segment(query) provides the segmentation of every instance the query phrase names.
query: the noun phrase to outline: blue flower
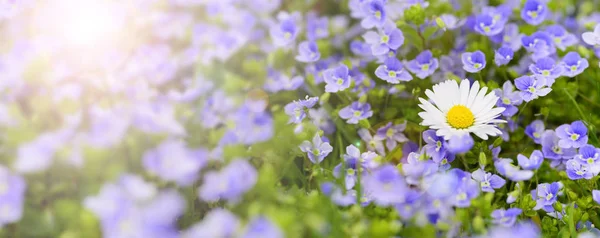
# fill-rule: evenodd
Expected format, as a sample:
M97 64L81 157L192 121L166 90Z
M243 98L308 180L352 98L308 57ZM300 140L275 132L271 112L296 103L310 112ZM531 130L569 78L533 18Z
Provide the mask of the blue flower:
M511 208L507 210L503 209L497 209L492 212L491 216L493 219L492 223L502 226L507 227L512 227L515 223L517 219L517 216L521 214L522 213L522 209L518 208Z
M426 142L426 145L424 146L423 147L427 155L431 156L434 160L439 159L441 159L446 153L446 145L447 145L443 137L439 136L436 135L436 131L431 129L423 132L422 136L424 141Z
M364 178L365 179L364 184L366 192L372 198L374 203L381 206L387 206L402 202L405 200L405 193L408 189L408 188L398 170L395 166L388 164L380 167Z
M521 154L518 154L517 157L518 163L523 169L528 170L534 170L538 169L541 165L544 159L542 152L538 150L534 150L529 158Z
M419 159L424 155L415 152L411 152L408 156L407 163L402 165L402 169L406 178L406 183L413 185L419 185L423 180L427 180L427 178L431 178L437 172L438 168L437 164L430 160L423 160Z
M488 36L492 36L501 33L504 28L504 25L505 21L497 19L495 19L492 15L484 13L485 14L478 15L475 20L474 30L479 33Z
M372 151L376 151L377 153L381 155L385 155L385 148L383 144L383 140L386 138L376 137L372 136L368 129L362 128L358 130L358 134L363 141L364 141L366 145L368 150Z
M371 50L373 55L377 56L386 54L392 50L396 50L403 45L404 41L404 35L400 29L396 28L395 24L391 22L387 22L383 27L378 30L378 32L370 31L364 34L363 37L367 43L371 45Z
M522 76L514 80L516 88L520 90L520 95L522 99L526 102L528 102L542 96L546 96L551 90L551 88L545 86L545 81L536 78L532 76Z
M349 70L347 66L342 64L338 67L326 70L323 74L324 80L326 84L325 89L326 92L335 92L342 91L350 87L351 80L349 74Z
M19 221L21 219L23 212L23 208L25 196L26 186L27 186L25 180L20 176L12 173L4 166L0 165L0 209L3 213L0 213L0 228L7 224Z
M472 137L471 137L469 133L465 133L465 134L459 136L457 135L453 136L450 138L445 146L449 152L453 153L454 154L460 154L465 153L471 150L471 149L474 145L474 141Z
M243 233L244 234L239 237L244 238L259 238L257 237L266 238L283 238L284 235L280 228L273 222L269 219L264 216L258 216L250 221L245 229Z
M438 60L435 58L433 58L432 51L426 50L419 54L416 58L408 62L407 69L413 73L419 78L423 79L433 74L438 67Z
M237 217L232 213L227 210L220 208L216 208L209 211L205 216L203 220L193 225L182 233L182 238L207 237L213 237L232 238L239 227L240 223Z
M559 126L556 130L556 134L560 139L558 145L563 148L578 148L587 144L588 140L588 134L587 136L588 129L582 121L576 121L570 124L566 124Z
M301 76L297 76L291 77L278 71L271 69L267 69L267 79L263 87L267 92L275 93L281 91L290 91L295 90L302 86L304 82L304 78Z
M589 64L587 59L583 58L576 52L569 52L563 57L562 61L563 71L563 75L566 76L570 77L574 77L581 73L587 68L588 68Z
M455 16L450 14L443 14L438 17L441 19L444 24L444 30L449 29L449 30L453 30L458 28L464 25L465 21L464 19L460 20Z
M574 45L578 42L577 38L572 34L566 31L566 30L563 26L559 25L551 25L553 26L548 26L545 30L552 38L554 41L555 46L561 50L565 50L567 46L568 47Z
M576 148L564 148L559 145L560 138L556 135L555 131L550 130L546 130L542 135L541 140L542 147L542 151L544 155L544 157L552 160L569 159L574 157L576 153Z
M600 167L600 149L593 147L595 146L589 145L585 145L579 148L579 153L573 158L580 162L589 166L594 174L597 175L599 171Z
M532 53L532 58L534 61L542 58L547 57L555 53L556 49L553 43L552 37L547 33L542 31L538 31L529 36L524 36L521 38L521 42L527 51Z
M298 49L298 53L300 54L295 57L296 60L301 62L308 63L317 61L320 57L320 52L319 52L317 44L313 41L305 41L301 43L300 42Z
M478 72L484 68L485 68L486 64L485 54L483 52L479 51L474 51L476 52L467 52L463 53L461 59L462 59L463 67L464 70L471 73L475 73Z
M394 150L399 143L403 143L408 141L408 138L402 133L406 128L406 121L405 123L393 125L392 122L390 122L384 126L379 128L375 134L374 138L378 140L386 140L386 146L390 152L391 151Z
M585 32L582 34L582 38L584 41L586 43L592 46L600 45L600 24L597 24L595 27L593 32Z
M513 59L514 53L512 49L504 46L495 51L494 60L495 64L498 66L506 65L507 64Z
M510 117L514 116L518 110L517 106L521 104L523 100L522 99L518 91L513 91L514 87L511 81L506 81L503 85L503 89L495 89L494 91L496 95L499 98L496 106L506 108L502 113L503 116Z
M522 36L523 35L519 33L519 29L517 24L513 23L508 23L505 27L503 32L500 34L493 36L491 39L496 41L497 42L502 44L502 47L508 47L514 52L520 49L522 45L521 40Z
M365 2L362 6L362 10L364 14L364 17L361 22L361 26L366 29L369 29L375 27L382 27L386 21L386 17L385 2L384 0L370 0Z
M256 169L245 159L236 159L229 163L226 167L219 171L213 171L207 172L204 176L204 184L199 188L198 193L201 200L208 202L215 202L221 200L225 200L231 202L236 202L240 200L242 195L251 189L256 184L258 175Z
M527 0L524 5L522 10L521 11L521 15L522 19L526 21L529 24L533 25L537 25L543 22L547 16L549 12L549 11L545 3L540 0Z
M290 16L282 20L277 24L271 27L270 32L271 37L275 46L281 47L290 45L294 41L297 36L298 32L298 28L296 25L294 17Z
M529 67L530 71L539 79L544 79L546 86L550 87L554 83L556 78L560 77L562 75L563 67L560 67L553 59L549 57L545 57L537 60L535 64L531 64Z
M552 205L556 202L558 197L558 193L561 187L558 182L554 182L550 184L544 183L538 184L537 189L531 191L532 199L536 200L536 206L532 209L537 210L544 208L547 211L547 209L553 210Z
M188 186L197 180L199 172L208 161L208 151L204 149L195 149L197 150L188 149L183 141L179 140L168 139L163 142L157 147L146 152L143 156L143 164L146 170L162 179L162 180L175 182L181 186Z
M497 175L485 172L484 170L480 168L472 173L472 177L475 181L479 182L480 187L483 192L494 192L494 190L503 187L506 181Z
M329 142L324 142L318 133L312 138L312 143L308 141L304 141L300 146L301 151L307 153L309 159L312 163L317 164L321 162L333 149Z
M522 170L517 166L513 165L511 159L498 159L494 164L498 173L502 175L508 179L515 182L528 180L532 178L533 176L533 171L526 170Z
M541 137L545 130L545 126L542 120L535 120L529 125L525 128L525 132L529 137L533 139L535 144L541 144Z
M352 124L356 124L361 120L366 119L372 116L373 115L373 111L371 111L371 107L369 103L361 103L357 101L343 108L339 111L339 116L344 119L347 120L347 123Z
M572 180L576 180L584 178L589 180L590 179L594 176L591 166L588 164L580 161L576 159L572 159L567 161L566 166L566 172L568 177Z
M312 108L318 101L318 97L308 97L307 95L306 99L302 100L293 101L293 102L287 104L284 108L285 113L290 117L289 123L294 123L296 124L301 123L304 118L306 118L307 112L306 110Z
M503 226L499 226L491 228L485 237L490 238L495 238L518 237L541 237L541 233L539 227L535 223L531 222L521 222L509 228Z
M312 41L325 38L329 36L329 19L327 16L319 17L315 14L312 12L308 14L307 18L307 22L306 29L307 39L311 40Z
M397 84L401 81L408 81L412 80L412 76L408 72L404 70L402 63L397 59L393 57L386 59L383 65L378 66L374 74L381 79L393 84Z
M469 207L471 204L471 200L475 198L479 195L479 184L474 180L470 178L471 174L467 172L463 171L459 169L453 169L449 172L455 174L458 178L459 184L453 196L451 196L450 201L454 206L461 208Z
M592 193L593 200L598 204L600 204L600 190L593 190Z

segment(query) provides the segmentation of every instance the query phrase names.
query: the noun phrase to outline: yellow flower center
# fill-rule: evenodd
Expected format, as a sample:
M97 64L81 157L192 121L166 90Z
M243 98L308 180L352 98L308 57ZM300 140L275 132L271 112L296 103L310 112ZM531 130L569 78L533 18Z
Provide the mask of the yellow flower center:
M469 127L473 125L475 119L473 114L470 109L465 106L461 105L456 105L451 108L448 112L446 117L447 121L450 125L451 126L456 129L464 129Z

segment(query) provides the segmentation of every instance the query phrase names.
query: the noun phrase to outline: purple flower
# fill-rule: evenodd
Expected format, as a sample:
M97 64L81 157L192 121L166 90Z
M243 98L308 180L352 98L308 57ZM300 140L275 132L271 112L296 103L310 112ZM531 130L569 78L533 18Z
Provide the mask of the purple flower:
M274 70L269 68L267 71L267 79L263 87L267 92L275 93L283 90L288 91L299 89L298 88L303 85L304 81L303 77L298 75L299 76L290 77L290 76Z
M533 76L529 76L525 75L527 76L522 76L516 79L515 80L515 84L516 88L520 90L520 95L522 99L526 102L528 102L542 96L546 96L552 89L548 87L545 87L545 80L537 78Z
M335 125L331 119L328 112L324 108L320 108L318 109L309 109L308 113L310 118L312 121L312 123L320 129L324 131L325 134L332 134L336 129Z
M459 169L452 169L449 173L454 173L459 179L459 184L454 194L450 199L450 202L455 206L461 208L469 207L472 199L476 198L479 194L479 187L478 182L470 178L471 174L467 172L463 171Z
M298 55L294 58L298 61L306 63L315 62L320 59L320 52L319 52L317 44L313 41L305 41L301 43L300 43L298 47Z
M528 52L532 52L532 59L535 60L550 56L556 52L556 49L553 43L551 36L547 33L542 31L534 32L531 36L524 36L521 38L521 42Z
M386 145L389 151L391 151L396 147L398 143L403 143L408 141L407 137L402 133L406 128L406 122L401 124L394 125L390 122L384 126L379 128L375 134L374 138L378 140L386 140Z
M226 200L232 202L236 202L240 200L242 195L244 194L254 186L257 180L257 173L254 167L244 159L236 159L228 164L225 168L218 172L214 171L207 172L204 177L204 184L199 188L198 193L199 197L204 201L211 202L215 202L221 200Z
M576 180L584 178L588 180L592 178L594 175L592 172L592 170L588 164L580 161L576 159L572 159L567 161L566 166L566 172L570 180Z
M454 154L460 154L468 152L474 145L474 141L472 137L471 137L469 133L468 133L458 136L453 136L450 138L445 146L449 152L453 153Z
M183 141L179 140L170 139L163 142L157 147L146 152L143 157L143 164L146 170L166 181L172 181L181 186L188 186L197 180L199 172L204 166L208 159L208 151L204 149L195 149L197 150L188 149Z
M521 222L509 228L503 226L499 226L491 228L485 237L490 238L495 238L518 237L541 237L541 233L538 226L532 222Z
M517 157L518 163L523 169L528 170L534 170L538 169L541 165L544 159L542 152L538 150L534 150L529 158L521 154L518 154Z
M532 177L534 173L532 171L526 170L521 170L516 166L512 164L512 160L510 159L498 159L494 164L498 173L502 175L508 179L515 182L528 180Z
M479 51L474 51L476 52L467 52L463 53L461 59L462 59L463 67L464 70L471 73L475 73L478 72L484 68L485 68L486 64L485 54L483 52Z
M585 145L581 147L580 146L579 153L575 155L574 159L578 160L580 163L585 164L590 167L592 174L597 175L600 171L600 149L593 147L595 146L589 145Z
M378 66L374 74L381 79L393 84L397 84L401 81L409 81L413 79L411 75L406 71L404 69L402 64L399 60L394 57L391 57L386 59L383 65Z
M556 202L558 197L558 193L561 187L558 182L554 182L550 184L544 183L538 184L537 189L531 191L532 199L536 200L536 206L532 209L537 210L542 208L547 209L552 209L552 205Z
M554 131L550 130L546 130L542 135L541 139L542 149L545 158L554 160L565 159L569 159L575 156L576 152L576 148L562 148L559 144L560 139Z
M383 27L383 28L378 30L378 33L374 31L370 31L364 34L363 37L367 43L371 45L372 54L376 56L384 55L393 50L397 50L404 42L404 37L402 32L400 29L396 28L395 24L391 22L387 22Z
M279 47L286 46L292 44L297 36L298 31L298 27L296 25L294 17L290 16L282 20L277 24L271 27L270 32L271 37L275 46Z
M549 12L548 8L547 7L543 1L539 0L527 0L524 5L522 10L521 11L521 15L522 19L526 21L529 24L533 25L537 25L543 22L547 16Z
M465 21L464 19L460 20L455 16L450 14L443 14L438 17L441 19L444 24L444 30L449 29L449 30L453 30L458 28L464 25Z
M229 97L221 90L217 90L205 101L202 110L199 114L202 126L208 129L211 129L216 127L225 121L224 119L227 114L234 108L234 103L233 99Z
M363 141L364 141L366 145L368 150L375 151L379 154L381 155L385 155L385 148L382 142L385 139L372 136L369 131L368 129L362 128L358 131L358 134Z
M26 187L26 183L24 179L20 176L12 173L4 166L0 165L0 211L3 211L0 214L0 228L7 224L19 221L22 217L24 200L25 196Z
M364 17L361 22L361 26L366 29L369 29L375 27L382 27L386 20L385 0L370 0L368 1L363 1L362 8L363 13Z
M116 184L112 183L104 185L97 196L87 197L84 201L84 206L91 211L99 218L104 236L109 237L133 237L137 236L146 237L176 237L178 233L175 220L182 215L185 210L185 199L175 190L165 190L156 192L155 187L146 183L139 177L128 175L124 175L119 183ZM139 186L145 187L143 193L132 193L132 190L140 190Z
M510 23L505 26L503 33L495 36L499 38L499 43L502 43L502 47L508 47L514 52L520 49L522 43L521 42L522 35L519 33L519 29L517 24L513 23ZM494 37L491 38L494 39Z
M280 228L273 222L269 219L263 216L258 216L260 217L255 218L249 222L243 233L242 238L255 238L259 237L264 238L280 238L284 237L284 235Z
M318 101L318 97L308 97L307 95L306 99L302 100L293 101L293 102L287 104L284 108L285 113L290 117L289 123L294 123L296 124L301 123L304 118L306 118L306 110L312 108Z
M372 116L373 115L373 111L371 111L371 107L369 103L361 103L357 101L343 108L339 111L339 116L343 119L345 119L347 123L352 124L356 124L361 120L366 119Z
M380 164L374 159L378 156L373 152L366 152L361 154L359 149L353 145L346 146L346 153L342 156L344 160L346 170L344 179L346 187L348 190L353 188L356 182L356 174L360 172L364 174L364 173L377 167ZM344 164L340 163L334 169L333 173L335 177L340 177L343 171L341 171Z
M518 91L513 91L514 87L511 81L506 81L503 85L503 89L495 89L494 91L496 95L499 99L496 106L506 108L501 114L506 117L511 117L516 114L518 110L517 106L522 103L522 99Z
M533 139L536 144L541 144L541 137L545 130L545 128L544 124L542 120L534 120L532 123L525 128L525 132L529 137Z
M319 17L313 12L312 12L308 14L307 19L307 26L306 24L307 32L307 38L312 41L320 39L327 38L329 35L329 19L327 16Z
M438 167L433 161L429 160L421 160L420 158L422 155L418 153L412 152L408 156L407 163L403 164L402 168L403 172L406 177L406 183L413 185L419 185L422 181L432 177L437 171Z
M273 137L273 117L266 111L267 103L263 100L257 100L247 99L242 106L239 107L237 111L230 116L230 120L234 121L234 123L220 140L219 145L225 145L241 143L249 145L268 140Z
M513 58L514 53L512 49L508 47L503 46L496 51L495 50L494 61L497 66L500 66L508 64Z
M331 145L328 142L324 142L318 133L312 138L312 143L308 141L304 141L300 146L301 151L307 153L309 159L312 163L317 164L321 162L333 149Z
M494 189L497 189L503 187L506 182L506 181L497 175L489 173L487 173L482 169L480 168L472 173L472 177L475 181L479 182L480 187L483 192L494 192Z
M407 69L413 73L419 78L423 79L433 74L438 67L438 60L435 58L433 58L432 51L426 50L419 54L416 58L408 62Z
M436 72L442 76L438 76L440 77L434 75L432 78L433 82L441 82L445 80L446 76L447 73L451 73L459 77L460 78L465 78L466 74L462 67L461 58L460 60L460 55L456 54L451 54L447 55L441 56L440 61L440 71Z
M493 36L499 34L504 29L504 25L506 21L501 19L497 19L492 15L491 15L489 11L488 13L484 13L477 16L475 20L474 30L479 33L488 36Z
M592 193L593 200L598 204L600 204L600 190L593 190Z
M582 38L584 41L586 43L592 46L600 45L600 24L597 24L595 27L593 32L585 32L582 34Z
M182 233L182 238L209 237L213 237L232 238L237 230L240 223L235 215L228 211L224 209L220 208L216 208L209 211L203 219L202 221L195 224Z
M492 223L502 226L507 227L512 227L515 223L517 219L517 216L521 214L522 213L522 209L516 208L511 208L507 210L503 209L498 209L493 211L491 215L493 219Z
M562 61L563 71L563 75L566 76L570 77L574 77L581 73L587 68L588 68L589 64L587 59L583 58L576 52L569 52L563 57Z
M326 92L335 92L342 91L350 87L351 79L349 75L349 70L347 66L342 64L338 67L326 70L323 74L324 80L326 84L325 89Z
M553 59L549 57L538 59L535 63L529 66L530 71L539 79L544 79L546 86L550 87L554 83L555 79L562 75L563 67L560 67Z
M423 139L427 144L423 147L427 155L431 156L435 161L437 157L438 159L442 157L446 154L446 147L447 143L445 141L443 137L439 136L436 135L436 131L431 129L423 132Z
M560 139L558 145L563 148L578 148L584 145L588 142L587 128L582 121L575 121L569 125L565 124L560 126L556 129L556 134Z
M553 26L549 26L544 30L553 38L555 46L561 50L565 50L567 46L568 47L574 45L578 42L577 38L572 34L566 31L566 30L563 26L559 25L551 25Z
M381 167L372 172L372 173L364 178L365 180L364 184L366 191L376 204L382 206L386 206L402 202L405 200L405 192L409 189L395 166L388 164Z

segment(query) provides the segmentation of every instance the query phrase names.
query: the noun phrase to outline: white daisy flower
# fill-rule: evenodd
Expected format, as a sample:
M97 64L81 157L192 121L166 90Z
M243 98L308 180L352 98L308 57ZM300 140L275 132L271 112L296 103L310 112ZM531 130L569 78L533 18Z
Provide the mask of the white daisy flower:
M481 88L477 81L470 87L469 80L461 80L460 87L455 80L449 80L440 83L433 86L433 91L428 89L424 93L430 98L431 102L421 98L419 106L425 111L418 114L423 120L422 125L435 129L438 136L442 136L447 140L454 136L459 136L470 133L473 133L484 140L488 140L488 136L497 136L502 133L495 124L507 122L503 120L496 119L506 108L498 107L494 108L499 98L492 92L486 95L487 87Z

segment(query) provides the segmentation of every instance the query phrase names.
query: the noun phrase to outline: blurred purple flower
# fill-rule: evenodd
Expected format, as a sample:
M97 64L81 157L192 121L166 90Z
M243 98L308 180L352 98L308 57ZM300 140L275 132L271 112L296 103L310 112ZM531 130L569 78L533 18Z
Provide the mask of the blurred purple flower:
M143 157L143 164L146 170L166 181L176 182L180 186L188 186L198 179L199 172L204 166L208 160L208 151L204 149L188 149L183 141L179 140L168 139L164 141L159 145L157 147L146 152Z
M574 77L580 74L586 69L590 66L587 59L583 58L576 52L568 52L563 58L561 64L562 62L563 71L562 71L564 76L573 77Z
M308 141L304 141L300 146L301 151L305 152L312 163L317 164L321 162L330 152L332 152L333 148L328 142L324 142L318 133L312 138L312 143Z
M474 180L478 182L479 182L480 187L483 192L494 192L494 189L498 189L502 187L503 187L506 182L506 181L497 175L485 172L484 170L480 168L472 173L471 175Z
M548 15L549 11L544 0L527 0L524 5L521 11L521 18L529 24L534 25L538 25L544 21Z
M463 64L463 69L468 72L472 73L476 73L482 70L486 65L486 58L484 53L480 51L477 51L473 52L466 52L461 55L462 62Z
M295 58L296 60L301 62L308 63L317 61L320 57L320 53L317 45L316 42L312 41L305 41L301 43L300 43L298 47L298 54Z
M199 196L203 201L214 202L221 200L225 200L231 202L236 202L240 200L242 195L254 187L254 186L257 181L257 172L253 166L244 159L236 159L228 164L225 168L218 172L214 171L207 172L204 177L204 182L198 191Z
M342 91L350 87L351 79L349 75L349 70L347 66L343 64L337 67L329 69L323 72L324 81L326 82L325 91L328 92L335 92Z
M375 72L376 76L385 81L393 84L397 84L401 81L408 81L412 80L412 76L404 69L402 64L399 60L394 57L386 59L383 65L379 65Z
M525 134L527 135L534 140L534 143L539 144L541 144L541 137L545 130L545 126L543 121L541 120L535 120L525 128Z
M497 209L492 212L491 216L493 219L492 223L493 222L494 224L506 227L512 227L515 223L517 219L517 216L521 214L522 213L522 209L518 208L511 208L507 210L503 209Z
M528 170L534 170L538 169L541 165L544 159L542 152L538 150L534 150L529 158L521 154L518 154L517 157L518 163L523 169Z
M433 74L438 67L438 59L434 58L430 50L426 50L419 54L416 58L410 61L406 64L408 70L415 74L419 78L423 79Z
M343 119L345 119L348 124L356 124L361 120L366 119L372 116L373 112L369 103L367 103L353 102L352 104L347 106L343 108L339 111L339 116Z
M504 46L495 51L494 60L495 64L498 66L506 65L507 64L513 59L514 53L512 49Z

